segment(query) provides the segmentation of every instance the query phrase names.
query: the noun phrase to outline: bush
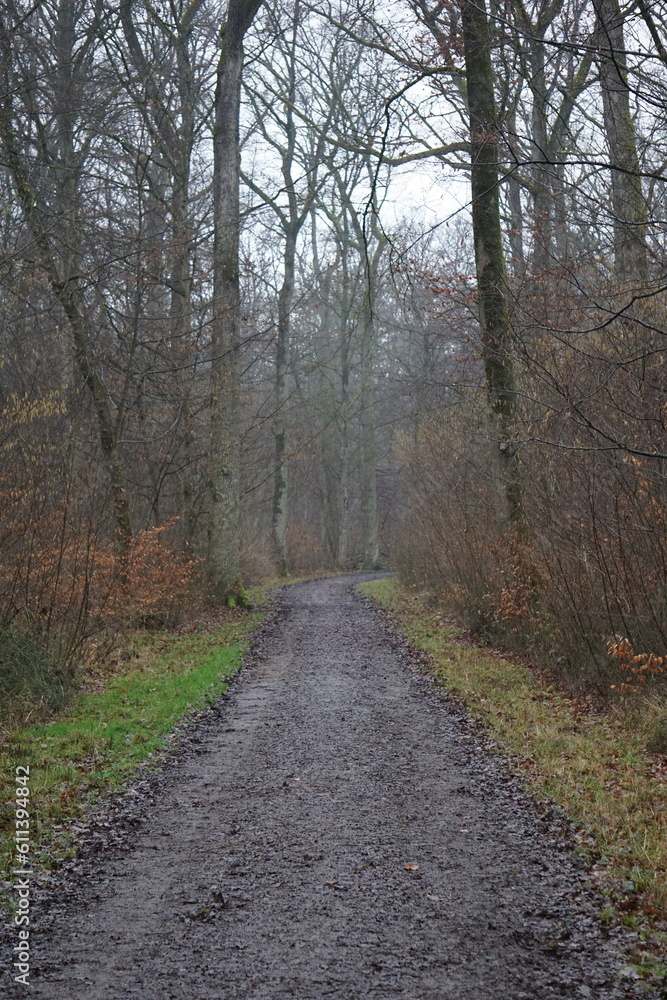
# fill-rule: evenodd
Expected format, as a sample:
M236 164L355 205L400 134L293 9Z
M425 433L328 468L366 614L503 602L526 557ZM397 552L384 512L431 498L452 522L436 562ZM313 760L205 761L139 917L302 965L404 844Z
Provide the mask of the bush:
M200 575L200 560L178 557L166 538L177 518L162 525L140 532L133 540L127 552L120 558L112 546L107 545L98 552L94 562L90 589L91 599L90 604L91 612L108 626L115 627L137 626L150 628L163 627L174 622L193 599L194 589Z
M646 749L652 752L661 754L667 756L667 711L663 709L651 722L649 734L646 743Z
M26 516L12 523L6 517L4 543L0 565L0 718L28 722L60 709L74 693L79 665L90 667L104 658L120 632L135 627L156 628L173 623L192 600L199 573L199 561L177 557L168 534L173 522L138 533L123 558L112 541L100 541L91 523L75 521L68 509L30 510L31 498L17 495L17 506L24 505Z
M50 712L61 709L71 697L75 684L73 671L62 664L49 648L48 642L43 637L23 629L5 625L0 627L0 720L6 722L15 719L36 721Z
M408 504L392 555L402 583L434 592L462 625L489 642L512 649L549 670L573 690L611 697L646 690L662 692L667 671L667 622L664 568L667 564L667 497L661 463L584 447L546 450L535 443L525 445L520 456L524 489L525 531L515 535L498 522L499 479L483 403L468 399L423 422L417 436L404 437L398 450L407 473ZM572 430L565 426L559 430L563 441Z

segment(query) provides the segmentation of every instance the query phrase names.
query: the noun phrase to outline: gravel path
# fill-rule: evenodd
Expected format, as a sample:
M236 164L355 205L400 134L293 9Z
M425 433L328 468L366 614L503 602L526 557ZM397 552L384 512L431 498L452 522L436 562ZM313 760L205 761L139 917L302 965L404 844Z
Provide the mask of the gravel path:
M628 987L617 979L613 945L596 926L593 902L581 885L584 874L553 839L506 772L500 757L475 746L474 729L422 678L385 619L352 589L359 576L315 581L283 590L278 614L264 630L253 657L211 719L200 726L199 743L169 766L124 851L96 852L89 864L96 874L78 902L56 913L35 957L30 995L57 1000L251 1000L371 1000L504 1000L626 996Z

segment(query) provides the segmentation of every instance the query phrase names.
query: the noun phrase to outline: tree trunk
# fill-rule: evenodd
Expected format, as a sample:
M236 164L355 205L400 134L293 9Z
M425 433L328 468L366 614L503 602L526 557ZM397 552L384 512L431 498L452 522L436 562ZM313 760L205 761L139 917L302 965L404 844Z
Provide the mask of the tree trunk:
M338 507L338 530L335 561L337 568L345 568L348 556L349 528L349 439L348 416L349 390L349 332L347 328L347 310L345 308L342 321L340 349L340 380L341 392L338 424L339 438L339 452Z
M287 462L287 426L286 411L288 396L288 383L287 379L289 354L290 320L295 274L296 234L294 225L290 225L285 235L284 266L283 283L278 296L278 314L276 356L276 384L275 397L276 413L274 422L275 464L272 527L275 561L279 576L287 576L288 475Z
M282 159L282 172L288 204L287 216L282 218L285 238L283 261L284 268L283 281L278 298L278 316L276 354L276 378L275 399L276 413L273 427L275 464L272 516L272 536L276 569L280 577L287 576L288 478L287 454L288 444L287 408L288 396L288 370L291 316L294 284L297 235L308 213L304 210L299 217L296 192L292 173L297 135L293 110L296 94L296 66L297 32L299 20L299 0L294 6L285 120L286 144Z
M553 157L549 142L547 117L549 102L547 91L545 47L539 29L535 30L537 37L532 38L530 62L531 69L530 86L532 97L531 129L533 168L533 209L534 213L532 262L533 268L532 284L540 321L544 321L547 310L548 284L554 261L552 195Z
M369 570L377 569L379 565L378 518L377 505L377 457L371 376L371 364L369 363L362 374L363 379L360 396L361 416L361 506L363 557L363 568Z
M192 375L188 367L192 359L190 341L192 306L192 238L190 212L190 186L192 153L195 140L195 101L191 47L193 24L202 0L195 0L187 6L174 31L163 25L165 40L174 51L179 115L173 116L165 104L165 96L155 78L155 67L144 52L133 18L133 0L121 0L119 13L132 64L148 95L147 108L152 117L161 167L165 177L159 202L164 216L156 229L156 244L162 238L168 217L171 234L169 250L169 328L170 346L178 370L176 391L180 415L182 461L179 474L181 493L180 513L184 550L188 555L193 549L195 524L195 489L193 475L193 450L194 438L191 401ZM157 311L158 320L162 318L162 309Z
M624 37L624 18L619 8L618 0L595 0L599 34L600 76L603 101L604 124L610 157L615 245L615 266L617 277L624 281L644 283L648 280L648 265L646 239L647 208L642 189L634 126L630 109L627 76L627 62Z
M465 0L462 4L462 23L464 40L471 150L472 216L477 278L482 352L491 415L492 435L496 439L500 473L504 491L504 509L500 523L520 528L522 521L522 494L516 450L513 440L516 403L505 264L501 229L499 203L498 129L496 121L492 65L490 55L490 35L484 0Z
M361 440L360 473L362 548L364 569L372 570L379 567L379 554L377 496L377 459L373 391L373 365L376 343L376 331L374 313L374 306L377 269L384 244L380 234L376 234L377 244L372 259L368 256L366 243L364 238L365 258L364 262L366 297L365 318L361 348L360 431Z
M239 188L240 167L239 120L244 36L261 4L261 0L230 0L226 23L223 29L215 98L213 203L214 223L214 297L211 327L211 380L210 403L211 422L209 483L210 487L210 517L208 563L211 592L214 601L222 602L229 598L240 579L240 483L239 342L240 320L239 247L240 227Z
M181 430L181 470L179 474L181 501L180 505L182 538L185 554L191 555L194 544L195 522L195 486L193 477L194 455L194 438L191 393L193 378L190 366L192 359L191 332L192 300L192 235L188 210L192 145L191 108L181 100L181 111L184 121L188 121L188 127L184 129L182 158L173 174L173 193L170 203L172 242L171 248L169 321L171 349L179 367L176 390L180 414L179 422Z
M524 228L523 211L521 196L521 186L516 176L515 169L510 169L505 182L510 221L509 239L511 251L511 265L513 276L521 281L525 277L526 269L523 232ZM508 120L508 127L511 138L508 142L511 168L519 163L519 157L514 148L514 141L517 131L515 111Z
M349 415L350 346L350 317L351 307L350 278L348 262L349 243L348 218L345 212L343 220L343 237L341 249L341 304L339 346L339 358L340 392L336 424L338 429L339 449L337 508L338 531L335 558L336 568L346 568L349 544L349 468L350 464L349 429Z

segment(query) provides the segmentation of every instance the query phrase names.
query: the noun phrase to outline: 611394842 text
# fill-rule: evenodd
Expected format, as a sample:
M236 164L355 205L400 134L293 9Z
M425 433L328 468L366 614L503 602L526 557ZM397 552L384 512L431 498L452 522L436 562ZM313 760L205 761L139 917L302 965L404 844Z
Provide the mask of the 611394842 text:
M14 877L13 888L17 898L16 912L14 918L18 939L13 948L13 965L15 981L25 985L29 985L30 965L30 878L32 871L29 859L30 851L30 770L28 765L16 766L15 775L16 788L15 799L15 863L12 873Z

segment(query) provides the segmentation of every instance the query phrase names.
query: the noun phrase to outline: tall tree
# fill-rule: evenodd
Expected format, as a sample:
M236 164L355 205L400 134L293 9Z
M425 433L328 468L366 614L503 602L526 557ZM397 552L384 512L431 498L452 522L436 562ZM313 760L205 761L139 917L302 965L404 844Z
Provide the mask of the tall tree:
M610 155L611 185L614 234L615 263L617 275L621 280L645 284L648 279L648 264L646 234L648 218L647 207L642 187L634 124L630 108L627 57L625 45L624 16L617 0L594 0L598 23L600 78L603 102L604 127Z
M92 142L92 122L98 109L87 108L87 95L94 72L98 41L97 24L84 0L60 0L53 10L46 11L46 33L38 31L35 10L25 18L11 1L0 18L1 99L0 136L5 161L34 246L37 262L64 314L70 330L73 360L81 381L92 396L100 445L109 476L117 538L121 552L125 552L132 538L130 506L120 438L124 409L114 404L95 357L92 345L91 307L85 293L85 265L81 256L85 242L82 231L81 193ZM48 73L35 77L35 66L49 64Z
M268 56L263 53L255 59L254 74L247 87L255 114L255 128L266 146L278 158L280 174L276 179L279 190L272 190L258 178L244 175L244 182L273 212L277 220L282 241L282 282L278 292L275 356L274 463L272 520L272 544L276 570L281 577L287 575L287 535L289 519L289 425L288 419L290 339L298 239L322 183L322 161L332 114L331 101L324 107L322 119L317 122L317 129L300 122L295 113L299 103L309 104L307 92L313 82L304 80L304 36L308 30L299 0L294 1L289 32L284 32L278 20L275 25L276 47Z
M194 540L195 517L194 513L192 401L191 348L193 297L192 260L196 226L191 205L193 156L202 119L201 93L208 68L206 32L196 30L205 0L182 0L165 11L138 0L121 0L119 11L126 51L115 60L122 84L130 94L150 137L152 148L149 157L141 150L136 150L157 212L155 243L159 244L167 236L165 271L166 296L162 295L156 281L157 314L168 340L176 374L173 380L179 405L178 423L182 429L180 447L181 511L183 537L187 548L191 548Z
M213 266L214 299L211 326L211 360L210 515L208 565L212 597L219 602L228 599L238 584L240 573L240 425L239 402L240 293L239 272L240 210L239 196L240 166L239 126L244 38L261 6L262 0L229 0L226 19L221 30L221 47L217 70L213 143L214 161L213 194L214 237Z
M490 31L484 0L462 0L461 6L470 132L472 212L482 352L494 434L504 487L507 521L517 527L522 525L522 493L514 435L516 404L515 377L512 350L512 338L507 293L507 283L499 203L499 131L496 117Z

